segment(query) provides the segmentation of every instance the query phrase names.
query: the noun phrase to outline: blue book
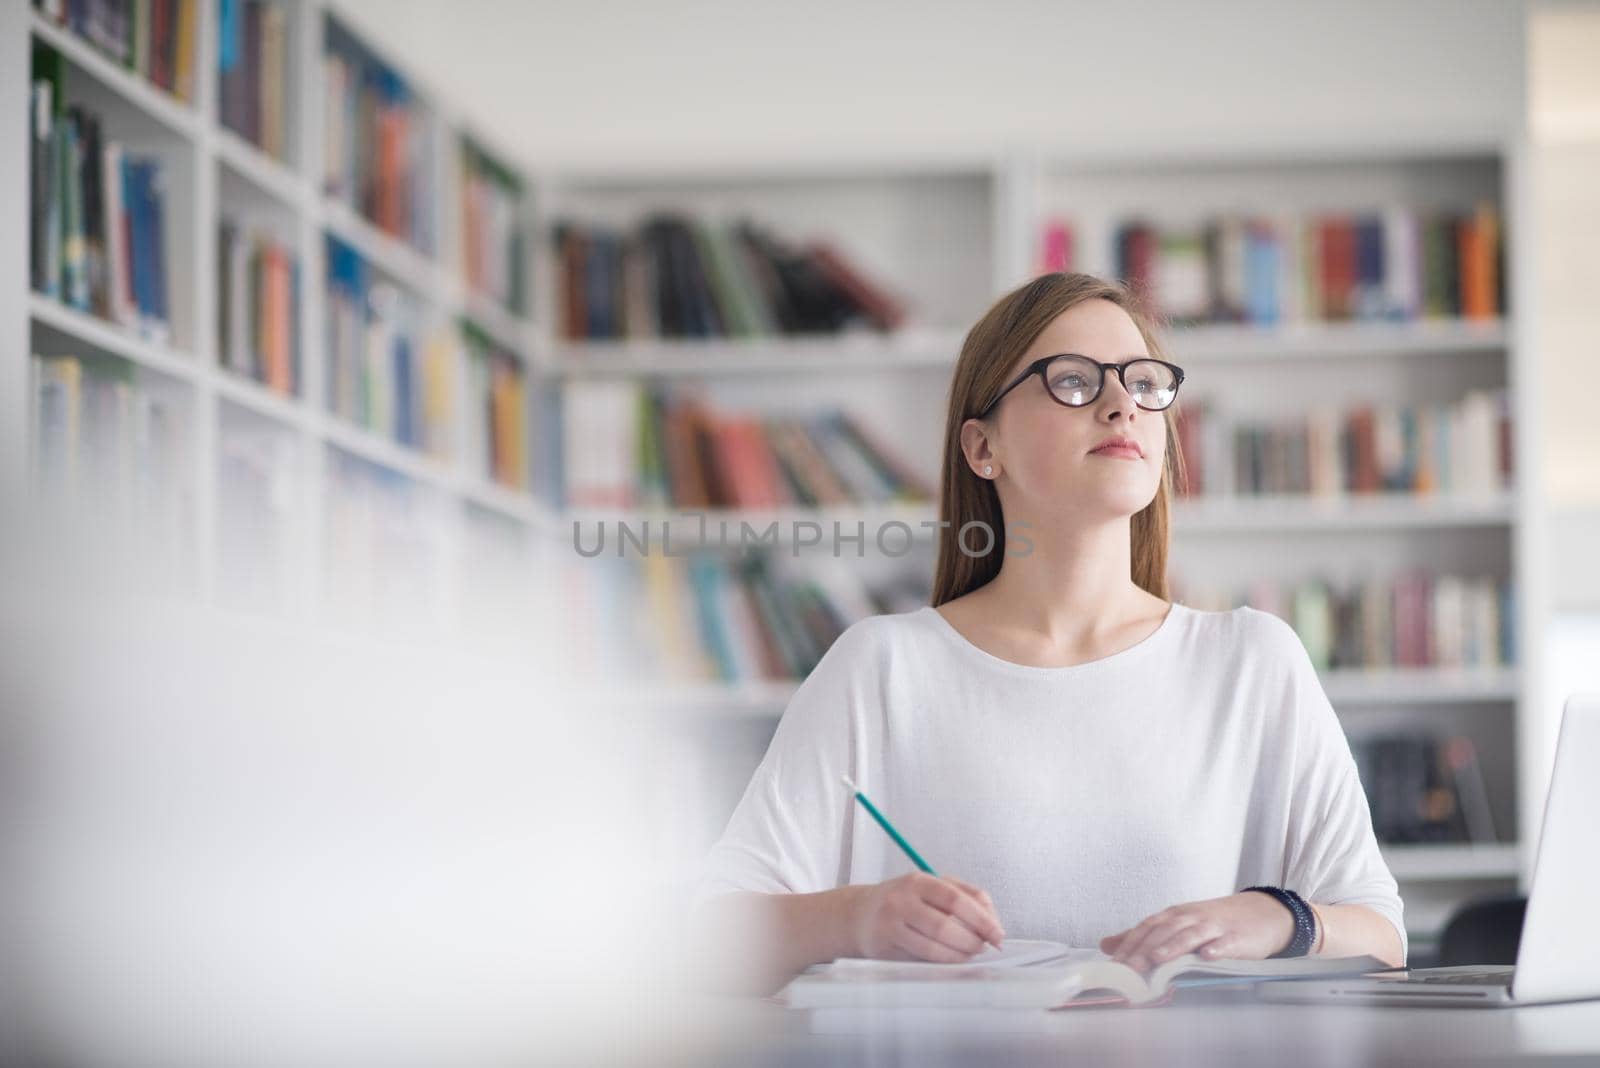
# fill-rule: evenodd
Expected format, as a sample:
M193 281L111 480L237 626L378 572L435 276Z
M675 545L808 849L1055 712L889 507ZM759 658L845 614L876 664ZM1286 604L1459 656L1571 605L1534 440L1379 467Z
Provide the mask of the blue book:
M702 638L716 665L719 679L723 681L735 681L738 677L738 671L722 628L722 619L718 594L723 577L720 562L708 555L698 555L690 558L688 568L698 608L697 614Z
M141 322L149 316L151 307L149 267L147 260L149 218L143 208L145 196L145 164L136 158L124 157L122 164L123 176L123 207L128 223L128 254L134 303Z
M166 273L167 262L165 254L163 176L159 161L152 160L147 162L147 209L150 215L151 264L154 317L158 323L164 326L170 322Z
M1278 323L1281 312L1281 299L1278 291L1282 250L1277 235L1264 227L1250 226L1246 231L1245 265L1246 283L1246 320L1261 325L1272 325Z
M224 74L231 72L237 63L239 56L239 34L240 30L239 9L240 0L219 0L218 15L218 61L219 71Z
M1385 275L1383 229L1381 217L1373 216L1357 219L1353 225L1355 241L1355 274L1352 298L1352 315L1357 318L1382 318L1384 313Z

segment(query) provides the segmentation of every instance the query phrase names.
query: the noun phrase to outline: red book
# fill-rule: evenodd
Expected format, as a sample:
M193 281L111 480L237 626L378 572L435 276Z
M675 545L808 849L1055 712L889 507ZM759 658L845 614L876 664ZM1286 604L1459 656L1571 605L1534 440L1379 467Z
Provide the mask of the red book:
M1355 231L1353 223L1348 218L1332 218L1321 221L1322 276L1324 317L1331 320L1350 318L1352 297L1356 274L1355 245Z
M1360 493L1377 492L1383 487L1377 459L1374 414L1370 408L1359 408L1349 413L1347 425L1352 447L1351 466L1348 476L1351 491Z
M1150 307L1154 305L1156 295L1153 290L1156 237L1150 226L1138 225L1131 228L1127 233L1128 282L1143 303Z
M848 263L832 244L825 242L813 242L807 251L812 261L831 280L881 329L892 330L904 323L907 312L904 304L870 281Z
M1042 234L1039 267L1040 273L1072 271L1074 257L1074 235L1070 226L1064 220L1056 219L1048 222Z

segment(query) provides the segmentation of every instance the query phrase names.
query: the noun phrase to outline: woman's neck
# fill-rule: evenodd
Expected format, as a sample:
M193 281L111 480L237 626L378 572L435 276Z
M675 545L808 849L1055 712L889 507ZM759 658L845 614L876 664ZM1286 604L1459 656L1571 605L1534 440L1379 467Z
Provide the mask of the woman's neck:
M1096 658L1131 644L1151 632L1165 616L1166 603L1132 582L1129 519L1123 519L1090 527L1043 526L1015 526L1032 544L1031 548L1013 542L995 579L953 603L944 614L976 644L1008 659L1041 664L1068 664Z

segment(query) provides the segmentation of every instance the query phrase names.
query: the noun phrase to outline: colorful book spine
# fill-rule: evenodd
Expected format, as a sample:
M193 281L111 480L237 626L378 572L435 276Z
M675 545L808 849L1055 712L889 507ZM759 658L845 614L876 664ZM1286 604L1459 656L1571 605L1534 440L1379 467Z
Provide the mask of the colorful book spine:
M345 203L382 230L429 254L434 250L433 114L399 74L379 60L333 17L328 19L324 59L324 190L330 196Z
M1510 398L1506 390L1468 390L1458 402L1399 406L1361 406L1345 410L1318 407L1298 419L1251 420L1231 416L1203 400L1181 408L1177 418L1186 476L1179 495L1194 497L1281 495L1337 496L1343 494L1393 493L1479 495L1510 490L1513 478Z
M565 384L561 407L565 465L562 481L568 506L583 508L625 508L648 507L758 509L863 503L924 502L933 499L931 484L875 438L858 419L843 411L823 411L807 417L770 417L715 411L691 393L674 394L626 380L577 378Z
M1499 668L1515 663L1510 638L1514 625L1510 610L1514 590L1508 581L1492 576L1467 576L1417 569L1347 584L1316 578L1291 584L1262 580L1240 589L1221 589L1177 575L1173 581L1176 599L1195 608L1225 611L1242 604L1279 615L1294 628L1318 670L1410 668Z
M82 38L110 59L186 103L194 101L198 6L203 0L70 0L64 3L35 0L33 6L46 17Z
M469 139L463 138L460 145L459 208L461 243L460 252L462 276L470 288L515 313L523 312L523 244L520 220L522 194L521 183L510 169L500 164Z
M1504 235L1499 208L1489 200L1452 209L1418 209L1393 204L1369 211L1278 217L1222 215L1191 226L1158 225L1133 217L1114 226L1110 250L1113 273L1175 324L1240 322L1258 326L1324 321L1412 321L1426 317L1490 321L1504 316ZM1052 216L1040 227L1041 270L1059 270L1059 251L1073 247L1072 223Z

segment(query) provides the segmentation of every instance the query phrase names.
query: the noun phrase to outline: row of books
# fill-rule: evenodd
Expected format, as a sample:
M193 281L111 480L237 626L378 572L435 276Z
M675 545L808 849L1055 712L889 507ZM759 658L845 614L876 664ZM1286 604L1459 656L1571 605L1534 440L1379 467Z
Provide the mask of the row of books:
M626 380L573 380L566 383L563 406L564 498L570 506L582 508L767 508L929 500L933 489L881 443L859 418L839 409L806 415L760 415L720 412L692 391L679 393Z
M299 305L299 264L292 248L278 241L272 235L226 219L220 222L217 269L217 348L221 365L285 395L296 395L301 379L301 353L296 310Z
M198 4L203 0L34 0L34 6L47 18L83 38L115 62L183 100L193 101Z
M629 560L589 560L569 578L590 584L575 599L592 613L573 624L590 629L589 641L575 643L577 655L610 661L576 665L594 677L731 683L803 679L848 625L869 615L917 606L895 579L866 581L859 569L833 557L776 561L757 555L730 557L707 552L672 556L656 553Z
M432 166L435 155L433 116L395 70L378 60L337 21L329 18L324 59L324 191L347 204L378 227L427 253L435 249Z
M1341 320L1406 321L1422 318L1492 319L1505 313L1504 243L1499 209L1486 201L1469 210L1390 207L1380 211L1278 217L1223 215L1190 225L1158 224L1136 218L1119 224L1111 236L1113 270L1174 323L1247 323L1256 325ZM1040 264L1046 270L1071 269L1076 250L1073 225L1061 217L1046 220L1039 235Z
M1172 584L1182 602L1199 609L1224 610L1243 604L1277 615L1293 626L1317 669L1444 668L1487 668L1515 664L1513 585L1507 580L1484 576L1463 576L1417 569L1353 582L1334 582L1319 578L1296 583L1261 580L1242 590L1217 590L1175 575Z
M51 48L34 45L30 117L30 277L34 290L161 340L170 335L163 163L159 159L125 150L120 142L103 138L100 116L83 107L65 105L65 60Z
M289 15L281 0L218 0L218 114L222 124L275 158L285 159L288 151L288 64L291 47Z
M49 499L89 502L115 516L161 503L163 512L175 509L189 482L185 476L183 414L167 395L143 387L131 365L111 358L89 359L71 355L35 355L31 361L35 484Z
M1177 425L1187 480L1178 490L1187 495L1308 494L1327 497L1344 493L1405 492L1423 494L1479 494L1509 488L1512 477L1512 432L1509 394L1504 390L1468 390L1458 402L1411 405L1364 405L1344 410L1321 406L1302 417L1265 422L1230 416L1205 401L1179 406Z
M1367 799L1376 838L1387 844L1458 843L1485 844L1498 841L1489 793L1474 740L1466 735L1440 735L1416 731L1352 736L1350 745Z
M560 331L566 339L689 337L744 337L835 332L856 326L889 331L903 323L908 312L903 301L851 263L832 242L819 240L798 248L747 219L729 225L662 212L651 216L630 231L563 220L552 230L560 282Z
M331 236L327 238L326 321L325 347L328 407L333 413L401 444L438 457L448 455L452 396L450 387L452 348L447 338L438 332L424 332L424 310L412 295L389 282L371 277L367 263L356 251Z
M460 155L461 239L462 271L467 285L516 313L523 311L523 245L520 219L521 183L515 175L466 138L462 138Z
M463 323L461 333L465 362L467 399L478 415L466 438L468 468L512 489L527 490L530 476L529 437L530 406L526 372L517 357L469 323Z

